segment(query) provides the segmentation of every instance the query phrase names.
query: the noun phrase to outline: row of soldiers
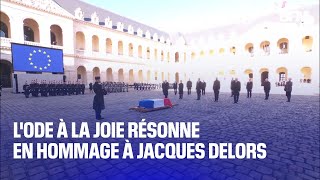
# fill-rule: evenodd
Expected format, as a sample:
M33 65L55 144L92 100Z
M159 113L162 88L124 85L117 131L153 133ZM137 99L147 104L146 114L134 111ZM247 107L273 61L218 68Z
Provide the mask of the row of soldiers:
M30 93L33 97L37 97L40 95L44 97L51 96L56 96L73 95L84 94L85 90L85 84L77 82L72 82L54 81L49 81L48 84L46 80L42 80L39 84L37 80L32 80L30 84L26 81L23 87L25 97L29 99Z
M138 90L142 91L147 90L154 90L159 88L159 84L142 83L134 83L133 86L134 90Z
M129 85L127 83L121 82L104 82L100 84L102 85L102 87L105 91L107 93L111 93L128 92L129 90ZM93 88L93 84L91 83L90 82L89 87L90 93L92 93Z
M241 85L240 80L239 82L237 78L231 80L231 84L230 87L231 91L231 95L234 99L234 103L238 103L241 89ZM205 95L206 83L205 81L200 81L200 77L196 84L197 100L200 100L201 95ZM290 77L286 83L285 82L284 88L285 93L286 91L287 102L290 102L293 83L292 82ZM181 80L180 83L174 82L173 87L175 95L177 94L177 90L178 88L179 95L179 99L183 99L183 92L184 86ZM271 84L268 79L267 77L262 84L265 94L265 100L268 100L271 88ZM220 82L217 77L213 84L213 88L215 99L214 101L217 102L219 98L220 86ZM247 98L251 98L252 96L253 83L251 77L246 84L247 96ZM163 93L166 99L168 96L169 84L166 80L162 83L162 87ZM191 94L192 82L189 80L187 83L188 95L190 95Z

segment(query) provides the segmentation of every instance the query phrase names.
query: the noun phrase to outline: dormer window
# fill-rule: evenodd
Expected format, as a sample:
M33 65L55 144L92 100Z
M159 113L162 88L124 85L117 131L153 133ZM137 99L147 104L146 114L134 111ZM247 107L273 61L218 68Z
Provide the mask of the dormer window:
M91 22L95 24L99 25L99 18L96 12L94 12L91 16Z
M153 38L154 41L158 41L158 37L157 33L154 33Z
M145 33L146 38L150 39L151 37L151 36L149 31L146 31L146 35Z
M130 34L134 34L134 29L130 24L128 27L128 33Z
M165 42L164 37L162 35L160 38L160 42L163 43Z
M123 31L124 27L124 24L122 22L118 22L117 25L117 30L122 31Z
M75 10L75 15L76 19L83 20L84 20L84 14L80 7Z
M140 38L141 37L143 36L143 31L139 28L138 27L137 34Z
M105 20L105 26L109 28L112 28L112 19L111 21L110 17L107 17Z

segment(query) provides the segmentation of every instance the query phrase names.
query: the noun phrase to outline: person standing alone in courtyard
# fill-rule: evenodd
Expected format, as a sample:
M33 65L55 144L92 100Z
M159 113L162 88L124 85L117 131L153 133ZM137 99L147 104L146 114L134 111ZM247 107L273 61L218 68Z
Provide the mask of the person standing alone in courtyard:
M268 80L268 78L266 78L263 84L264 88L265 96L265 100L268 100L270 91L271 89L271 84Z
M202 87L202 82L200 80L200 78L199 78L196 85L197 99L198 100L200 100Z
M239 82L237 78L235 78L234 82L233 89L234 103L238 103L240 93L241 89L241 85L240 80Z
M251 98L252 94L253 83L251 79L251 77L247 83L246 87L247 91L247 98Z
M192 94L191 93L192 83L190 80L190 78L188 82L187 80L187 85L188 95Z
M219 98L220 84L220 82L217 77L213 84L213 88L215 99L214 101L217 102Z
M231 92L231 96L229 97L233 97L234 95L234 84L235 80L232 78L230 86Z
M174 94L176 95L177 94L178 82L177 81L173 83Z
M202 91L202 95L205 95L206 83L204 80L202 83L202 90L201 88Z
M93 108L95 111L97 121L98 120L105 119L101 117L101 112L104 108L105 110L104 97L105 93L100 82L100 77L95 77L96 82L95 82L93 86L93 90L95 94L93 102Z
M293 83L292 84L291 78L289 78L285 85L284 90L285 92L286 90L287 102L290 102L291 98L291 95Z
M183 90L184 86L182 82L182 80L180 80L180 82L178 86L180 87L178 87L179 91L179 99L182 99L183 97Z

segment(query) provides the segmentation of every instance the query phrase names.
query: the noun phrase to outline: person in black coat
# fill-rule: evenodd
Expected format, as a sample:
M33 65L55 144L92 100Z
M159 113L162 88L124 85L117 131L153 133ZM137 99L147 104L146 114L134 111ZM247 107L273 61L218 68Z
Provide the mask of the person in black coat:
M93 108L95 111L97 121L98 120L105 119L101 117L101 112L104 108L105 109L104 99L104 95L106 94L102 87L102 84L100 82L100 77L95 77L96 82L94 83L93 87L92 87L95 94L93 102Z
M213 88L215 99L214 101L217 102L219 98L220 84L220 82L217 77L213 84Z
M240 80L239 82L237 78L235 78L234 82L233 89L234 103L238 103L240 93L241 89L241 85Z
M251 98L252 94L253 83L251 79L251 77L247 83L246 87L247 91L247 98Z
M196 85L197 99L198 100L200 100L201 95L202 83L200 80L200 78L199 78Z
M81 93L84 94L85 92L85 86L84 82L82 82L81 87Z
M27 84L27 80L23 86L24 94L26 98L29 98L30 92L30 87L28 83Z
M180 82L178 86L180 87L178 87L179 91L179 99L182 99L183 97L183 92L184 86L182 82L182 80L180 80Z
M286 82L284 90L285 92L286 90L287 102L290 102L291 98L291 95L293 83L291 82L291 78L288 78L290 79Z
M268 100L270 91L271 89L271 84L268 80L268 78L266 78L263 84L264 88L265 96L265 100Z
M190 80L190 78L188 82L187 80L187 85L188 95L192 94L191 93L192 83Z
M169 84L166 80L162 83L162 87L163 93L166 99L167 97L168 99L168 96Z
M91 94L93 89L93 84L91 83L89 83L89 88Z
M229 97L233 97L234 95L234 84L235 80L232 78L230 87L231 91L231 96Z
M173 83L174 94L176 95L177 93L178 83L176 82Z
M202 83L202 89L201 87L202 95L205 95L206 83L204 80Z

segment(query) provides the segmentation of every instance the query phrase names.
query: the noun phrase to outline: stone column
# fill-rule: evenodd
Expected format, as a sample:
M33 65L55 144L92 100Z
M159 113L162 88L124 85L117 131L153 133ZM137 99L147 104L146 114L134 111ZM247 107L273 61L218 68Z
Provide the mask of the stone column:
M42 45L49 46L51 45L50 25L49 22L45 21L47 22L39 22L39 28L40 42Z
M22 43L24 42L23 19L21 17L17 16L13 16L11 17L10 18L10 23L11 37L12 41L18 43Z

